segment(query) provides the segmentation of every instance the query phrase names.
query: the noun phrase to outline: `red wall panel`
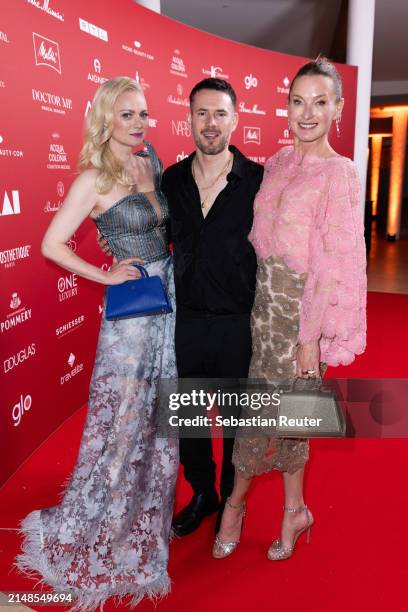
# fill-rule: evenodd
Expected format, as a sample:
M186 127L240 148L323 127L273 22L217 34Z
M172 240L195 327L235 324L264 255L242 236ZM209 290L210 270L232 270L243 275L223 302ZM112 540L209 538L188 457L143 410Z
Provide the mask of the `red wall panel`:
M68 273L42 258L40 248L42 236L75 176L78 155L81 145L84 118L96 89L104 80L117 75L127 75L138 78L144 87L150 108L151 126L149 137L166 166L189 154L194 148L186 121L189 91L196 82L207 76L219 76L229 80L238 93L239 124L232 140L245 154L262 163L282 145L290 143L285 112L289 80L305 59L259 49L219 38L183 25L138 6L129 0L102 3L97 0L3 0L0 33L0 173L0 422L2 445L0 468L0 484L4 482L30 453L66 418L86 402L100 321L103 288ZM335 150L352 158L353 149L357 69L349 66L339 66L344 82L345 105L340 139L333 135ZM96 247L94 224L89 220L76 233L69 245L80 255L98 265L107 265L108 261Z

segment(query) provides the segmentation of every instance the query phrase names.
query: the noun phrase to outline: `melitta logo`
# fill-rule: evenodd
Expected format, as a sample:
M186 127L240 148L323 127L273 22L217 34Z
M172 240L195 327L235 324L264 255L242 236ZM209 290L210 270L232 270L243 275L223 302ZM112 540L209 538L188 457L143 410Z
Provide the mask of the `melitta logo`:
M245 76L244 79L244 84L246 89L248 90L253 87L256 88L258 85L258 79L254 76L251 74Z
M176 162L179 162L188 157L188 153L187 155L183 150L181 153L177 154L176 158Z
M60 52L58 43L37 33L33 32L33 39L35 59L35 64L38 66L46 66L61 74Z
M77 275L73 273L67 276L61 277L59 278L57 283L59 295L59 301L61 302L71 298L78 294Z
M219 66L213 65L212 64L210 68L202 68L202 73L212 78L220 78L225 80L229 80L229 75L223 73L223 68Z
M31 395L20 395L19 401L13 406L12 411L12 416L13 424L16 428L20 424L24 414L29 411L32 405L32 399Z
M22 349L13 355L8 358L4 360L3 364L4 372L7 373L11 371L16 367L36 354L36 346L34 342L32 344Z
M41 110L48 112L52 112L64 115L66 114L66 110L72 110L73 106L72 99L61 96L48 92L40 91L42 90L32 89L32 98L34 102L40 102L41 106Z
M172 134L175 135L181 135L186 137L190 137L191 135L191 130L189 125L186 120L182 120L176 121L172 120Z
M71 167L68 161L67 155L62 144L56 143L50 143L49 149L47 169L54 170L69 170Z
M261 143L261 132L259 127L244 127L244 144L251 143L257 144L260 145Z
M83 371L84 366L83 363L78 364L74 367L73 367L76 360L76 356L71 352L67 360L68 365L71 369L68 373L60 377L60 384L62 385L68 382L74 377L78 374Z
M11 190L11 199L7 191L4 193L2 209L0 216L16 215L21 213L20 207L19 190Z
M58 181L56 190L59 198L57 202L52 202L49 200L47 201L45 206L44 207L44 212L49 213L58 211L61 206L62 206L62 202L61 199L62 199L64 195L65 189L64 185L62 181Z
M42 0L42 2L39 0L26 0L28 4L32 5L37 8L45 12L49 15L63 22L64 20L64 16L56 10L52 8L50 8L50 0Z
M31 245L25 245L2 251L0 251L0 263L6 268L16 267L16 261L27 258L30 256Z
M247 107L245 102L243 101L244 102L240 102L238 108L241 113L253 114L262 115L266 115L266 111L263 110L258 108L258 104L253 104L252 107Z
M105 30L79 17L79 26L80 30L100 39L106 42L108 41L108 32Z
M85 315L80 315L74 319L63 324L56 328L55 333L58 338L65 336L75 330L83 324L85 320Z
M11 294L9 306L13 312L7 314L6 319L0 322L0 334L11 329L30 319L32 312L31 308L27 308L24 306L20 307L22 302L17 292Z

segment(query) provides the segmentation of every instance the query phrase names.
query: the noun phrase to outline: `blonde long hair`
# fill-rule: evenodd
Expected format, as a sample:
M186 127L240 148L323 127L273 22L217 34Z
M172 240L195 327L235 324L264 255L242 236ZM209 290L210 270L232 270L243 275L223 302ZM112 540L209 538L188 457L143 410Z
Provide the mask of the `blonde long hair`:
M97 90L92 103L91 109L87 118L84 137L84 144L79 157L79 171L92 167L100 171L96 180L97 193L108 193L116 182L125 186L132 186L132 180L112 151L109 145L109 140L113 130L113 108L119 96L128 91L134 91L144 96L143 90L138 82L128 77L116 77L107 81Z

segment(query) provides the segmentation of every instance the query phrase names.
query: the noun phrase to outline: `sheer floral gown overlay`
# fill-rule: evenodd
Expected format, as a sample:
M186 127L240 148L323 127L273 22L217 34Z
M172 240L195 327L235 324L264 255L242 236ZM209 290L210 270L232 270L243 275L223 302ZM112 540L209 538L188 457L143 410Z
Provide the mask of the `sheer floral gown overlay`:
M254 223L249 237L257 253L258 265L255 300L251 318L253 353L250 366L249 378L270 381L289 381L295 378L295 355L297 344L318 340L320 347L322 376L327 365L350 364L365 348L366 263L363 222L359 204L359 181L357 171L352 161L340 156L323 159L313 156L300 157L291 147L285 147L267 161L263 182L255 200ZM309 457L309 442L305 439L267 437L258 430L252 438L249 431L238 430L233 450L233 462L239 474L246 478L274 469L293 473L304 466Z
M94 369L90 385L88 412L77 462L60 504L51 508L32 512L23 521L21 527L24 538L22 554L16 560L21 571L41 573L42 580L56 590L71 591L77 597L74 609L94 610L110 597L131 594L134 606L146 595L153 598L168 593L170 586L167 570L169 537L178 464L178 440L158 438L155 431L159 378L176 378L174 343L175 314L169 314L112 321L102 320ZM150 194L131 193L95 219L96 224L107 240L114 255L119 259L135 256L142 258L150 275L159 274L167 288L175 312L173 269L167 246L166 226L168 219L167 203L160 190L161 164L153 148L147 143L155 175L155 191Z

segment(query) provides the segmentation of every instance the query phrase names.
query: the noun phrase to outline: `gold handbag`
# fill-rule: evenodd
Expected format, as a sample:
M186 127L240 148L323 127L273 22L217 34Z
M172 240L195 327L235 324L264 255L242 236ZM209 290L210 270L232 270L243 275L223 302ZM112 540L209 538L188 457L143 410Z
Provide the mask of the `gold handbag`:
M323 388L321 379L303 379L299 378L294 381L292 388L280 391L280 402L277 408L275 437L303 438L314 437L344 437L346 433L346 424L344 414L334 391Z

